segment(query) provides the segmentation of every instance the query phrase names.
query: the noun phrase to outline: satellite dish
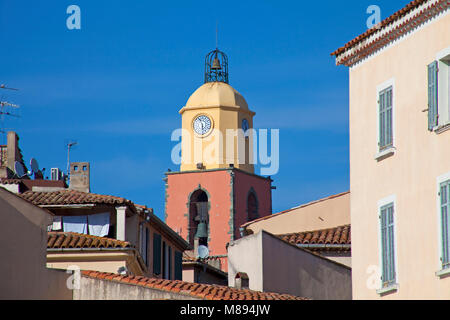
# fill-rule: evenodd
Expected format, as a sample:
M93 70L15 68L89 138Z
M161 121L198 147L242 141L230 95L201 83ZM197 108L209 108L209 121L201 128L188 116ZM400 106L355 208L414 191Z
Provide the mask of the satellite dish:
M204 259L208 257L209 255L209 251L208 247L204 246L205 245L200 245L197 250L198 256L199 258Z
M39 166L37 160L35 158L31 158L30 162L30 166L32 170L32 172L36 173L39 172Z
M21 162L15 161L14 168L16 175L20 178L21 178L26 175L24 167L22 163Z

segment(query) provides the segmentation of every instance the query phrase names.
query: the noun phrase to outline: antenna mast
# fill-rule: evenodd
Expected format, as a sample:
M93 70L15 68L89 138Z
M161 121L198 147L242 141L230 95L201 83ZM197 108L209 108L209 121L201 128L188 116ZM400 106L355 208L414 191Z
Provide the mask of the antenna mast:
M69 183L70 179L70 151L73 146L77 145L77 142L75 141L69 141L67 144L67 177L67 183Z
M16 114L12 113L10 108L17 109L21 106L9 102L4 100L2 95L0 99L0 108L1 124L0 131L3 135L4 140L6 139L5 137L7 130L4 125L5 116L7 116L19 118L20 116ZM18 91L18 89L8 87L4 84L0 84L0 89Z

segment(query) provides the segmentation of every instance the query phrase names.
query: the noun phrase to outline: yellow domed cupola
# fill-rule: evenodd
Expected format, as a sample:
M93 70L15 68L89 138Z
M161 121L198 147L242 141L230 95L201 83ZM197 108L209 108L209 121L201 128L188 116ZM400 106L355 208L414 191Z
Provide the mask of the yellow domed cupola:
M215 107L219 106L228 107L232 107L241 109L248 112L248 105L246 101L242 95L227 83L219 82L208 82L203 85L194 92L188 100L185 107L181 110L200 108L203 107Z
M192 94L183 108L179 111L182 116L182 127L184 131L182 138L182 158L181 171L186 171L225 168L230 167L231 163L235 167L253 173L252 154L252 138L246 130L253 128L253 118L255 113L250 110L246 101L240 93L228 84L228 60L225 54L217 49L206 55L205 68L205 83ZM239 133L238 129L244 130ZM233 131L236 135L232 136Z

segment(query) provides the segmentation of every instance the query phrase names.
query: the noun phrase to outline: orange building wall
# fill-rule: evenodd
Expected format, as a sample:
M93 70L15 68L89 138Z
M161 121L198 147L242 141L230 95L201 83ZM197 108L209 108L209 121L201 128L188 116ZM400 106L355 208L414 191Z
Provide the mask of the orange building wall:
M267 216L272 214L271 180L269 179L236 170L235 173L234 185L235 195L235 207L236 213L235 218L234 239L240 239L240 226L248 222L247 205L247 200L250 189L253 189L256 195L258 202L258 208L259 218Z

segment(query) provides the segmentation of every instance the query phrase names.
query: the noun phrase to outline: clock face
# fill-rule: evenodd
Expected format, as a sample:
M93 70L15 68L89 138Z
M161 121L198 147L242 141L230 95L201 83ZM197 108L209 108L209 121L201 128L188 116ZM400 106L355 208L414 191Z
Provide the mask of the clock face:
M242 129L244 132L245 133L249 128L249 124L247 119L243 119L242 122Z
M212 123L210 118L209 117L204 115L200 115L194 120L193 124L194 130L197 134L201 135L205 135L206 134L210 131L212 127Z

